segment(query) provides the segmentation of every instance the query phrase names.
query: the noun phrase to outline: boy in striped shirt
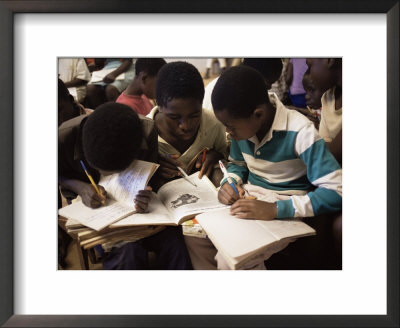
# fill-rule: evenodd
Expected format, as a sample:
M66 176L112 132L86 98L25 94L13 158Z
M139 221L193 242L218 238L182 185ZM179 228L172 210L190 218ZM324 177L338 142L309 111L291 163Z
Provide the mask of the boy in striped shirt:
M342 198L342 173L341 168L314 127L313 123L296 111L288 110L273 94L269 96L263 78L260 73L249 67L239 66L231 68L221 75L212 93L212 102L215 115L225 126L232 139L229 159L228 172L237 185L239 196L226 181L222 179L218 197L223 204L231 204L231 214L243 219L271 220L276 218L307 217L341 210ZM243 183L260 188L274 194L278 200L271 202L244 198L245 191Z

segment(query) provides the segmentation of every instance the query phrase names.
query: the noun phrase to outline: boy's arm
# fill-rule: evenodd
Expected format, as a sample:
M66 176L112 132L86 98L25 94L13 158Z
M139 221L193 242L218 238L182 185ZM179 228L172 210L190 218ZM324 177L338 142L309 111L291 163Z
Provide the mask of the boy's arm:
M100 196L91 184L75 179L71 179L61 176L59 176L58 182L61 187L72 191L78 195L80 195L83 203L87 206L92 208L96 208L102 206L106 198L107 194L104 188L100 185L97 186L101 194Z
M131 67L132 63L132 59L123 59L121 65L113 71L105 76L103 80L106 83L111 83L121 74L125 72Z
M230 176L234 179L237 184L243 184L248 179L248 175L249 171L241 151L239 144L236 140L232 140L230 151L228 168L227 169ZM221 181L221 186L226 182L226 178Z
M342 206L342 171L340 166L327 147L324 140L319 136L311 124L299 131L296 139L295 150L307 167L307 178L317 188L313 191L303 196L293 196L288 200L277 201L278 213L277 218L292 217L308 217L330 212L335 212L341 210Z

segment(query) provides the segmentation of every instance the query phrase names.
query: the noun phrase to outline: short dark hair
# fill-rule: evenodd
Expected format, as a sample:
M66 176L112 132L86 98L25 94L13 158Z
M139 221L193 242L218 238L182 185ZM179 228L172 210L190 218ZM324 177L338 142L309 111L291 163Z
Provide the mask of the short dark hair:
M219 77L213 90L211 98L214 111L228 110L229 114L236 118L248 118L260 104L269 104L269 97L265 82L261 74L254 69L243 65L231 67Z
M169 101L175 98L192 98L197 100L202 103L204 96L204 85L202 77L196 68L192 64L181 61L169 63L163 66L159 72L156 85L156 98L158 106L166 107Z
M89 164L98 169L108 171L121 171L127 168L134 159L139 148L142 142L143 135L142 128L139 116L128 106L123 104L112 102L108 102L97 107L95 111L89 115L84 124L82 134L82 143L84 155Z
M281 75L283 67L282 60L279 58L244 58L242 64L253 68L263 75L262 76L272 84L273 83L278 80Z
M140 58L136 60L135 65L135 72L136 76L140 74L141 72L145 72L150 76L156 76L163 65L167 64L165 60L161 58Z

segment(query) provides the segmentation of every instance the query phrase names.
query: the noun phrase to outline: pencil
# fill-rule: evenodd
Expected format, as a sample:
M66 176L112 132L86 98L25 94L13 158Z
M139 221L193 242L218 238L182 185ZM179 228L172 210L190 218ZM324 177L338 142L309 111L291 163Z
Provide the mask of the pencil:
M193 182L191 181L189 177L186 173L181 167L177 166L177 168L181 173L183 176L183 178L196 187L198 186Z
M203 164L205 162L207 150L206 147L203 151L201 164L202 163Z
M93 179L87 170L85 165L84 164L82 160L80 160L81 165L90 181L97 193L101 198L103 198L102 193L101 195L100 191L97 186Z

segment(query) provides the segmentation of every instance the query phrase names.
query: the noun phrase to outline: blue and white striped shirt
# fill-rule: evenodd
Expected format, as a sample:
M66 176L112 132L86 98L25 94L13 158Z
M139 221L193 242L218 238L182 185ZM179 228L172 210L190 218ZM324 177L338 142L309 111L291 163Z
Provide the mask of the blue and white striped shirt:
M324 141L319 135L312 122L295 110L288 110L275 96L270 94L271 101L276 107L276 114L271 128L260 143L255 135L248 140L232 141L230 152L228 170L230 176L235 179L238 184L245 182L281 193L292 194L289 200L277 200L278 213L277 218L316 216L323 213L341 210L342 202L342 171L340 166L328 149Z

